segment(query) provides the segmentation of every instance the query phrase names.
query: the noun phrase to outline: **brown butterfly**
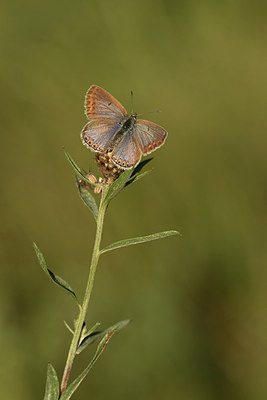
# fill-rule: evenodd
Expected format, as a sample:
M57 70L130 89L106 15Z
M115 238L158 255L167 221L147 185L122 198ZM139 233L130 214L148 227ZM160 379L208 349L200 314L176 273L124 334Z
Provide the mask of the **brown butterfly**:
M85 102L85 113L89 120L81 132L81 137L84 145L96 152L103 153L111 152L111 158L116 165L123 169L129 169L135 167L140 161L142 154L146 155L163 145L167 135L167 131L163 128L155 123L140 119L137 119L137 114L133 114L129 115L123 106L110 94L99 86L92 85L87 92Z

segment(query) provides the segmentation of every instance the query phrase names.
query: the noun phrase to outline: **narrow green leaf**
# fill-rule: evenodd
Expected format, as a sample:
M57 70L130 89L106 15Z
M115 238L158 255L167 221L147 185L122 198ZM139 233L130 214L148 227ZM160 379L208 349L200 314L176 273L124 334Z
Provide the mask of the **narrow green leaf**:
M102 339L105 334L105 331L97 331L95 332L94 332L89 335L85 336L81 342L79 346L76 351L76 354L80 354L88 345L93 343L98 340Z
M86 330L82 331L81 335L77 349L76 354L79 354L82 350L79 351L80 346L84 341L85 338L90 336L93 335L93 334L100 325L100 324L98 321L96 324L87 331L85 325L85 329Z
M112 331L115 327L117 332L124 328L127 324L128 325L131 320L127 319L129 320L125 320L121 321L105 330L101 331L92 331L92 328L88 333L88 334L83 337L78 348L76 352L76 354L80 354L88 345L96 341L101 339L103 336L111 331Z
M71 333L73 336L74 332L70 327L66 321L63 321L66 327Z
M141 171L144 167L146 165L152 161L153 159L153 157L150 158L142 160L136 167L135 167L131 176L131 178L140 173Z
M78 305L79 305L77 298L75 293L69 284L61 278L53 273L50 269L48 269L46 262L43 255L36 244L33 242L34 249L35 251L40 264L43 270L49 277L54 283L62 288L74 298Z
M84 379L92 367L100 356L104 350L109 341L115 332L118 328L117 326L114 326L103 338L99 344L95 354L93 358L83 372L69 385L64 393L60 398L60 400L69 400L80 384Z
M79 194L81 198L85 204L90 210L94 216L95 220L97 220L98 216L98 207L95 200L93 196L88 189L82 186L76 176L76 183L78 188Z
M114 181L114 182L110 187L106 196L105 201L107 203L108 203L127 185L128 185L136 180L138 175L144 166L152 160L154 158L152 158L141 161L134 170L130 169L123 172L118 179ZM139 180L142 177L140 176ZM146 174L149 172L145 173ZM142 175L144 174L139 174Z
M110 186L104 201L107 204L123 189L131 174L132 174L132 170L130 168L129 170L125 170L120 176L119 178L115 180L111 186Z
M173 235L181 235L178 231L172 230L168 231L153 234L145 236L127 239L115 242L109 245L100 251L100 255L108 251L123 247L141 243L159 239Z
M65 152L65 154L68 160L75 172L81 179L94 186L95 185L91 183L83 173L81 170L71 157L69 153L67 152Z
M95 323L89 330L88 329L87 335L89 335L96 331L96 329L100 326L100 322Z
M134 182L137 182L138 180L143 178L151 172L152 172L152 168L151 170L144 171L143 173L139 173L131 177L130 178L127 182L125 186L127 186Z
M47 376L45 392L44 400L58 400L59 396L59 384L56 372L52 365L49 362L47 372Z

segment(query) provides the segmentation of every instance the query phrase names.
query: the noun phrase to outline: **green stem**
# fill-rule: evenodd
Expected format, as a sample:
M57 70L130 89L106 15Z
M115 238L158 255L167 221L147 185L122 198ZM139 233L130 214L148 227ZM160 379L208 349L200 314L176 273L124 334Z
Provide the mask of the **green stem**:
M87 285L82 306L81 306L79 315L77 320L76 325L71 344L69 350L61 383L61 395L65 392L76 353L80 338L88 307L89 302L91 295L95 277L96 270L100 253L100 246L103 227L104 218L107 205L104 200L109 187L103 186L100 204L99 207L99 213L97 221L96 233L90 268L89 273Z

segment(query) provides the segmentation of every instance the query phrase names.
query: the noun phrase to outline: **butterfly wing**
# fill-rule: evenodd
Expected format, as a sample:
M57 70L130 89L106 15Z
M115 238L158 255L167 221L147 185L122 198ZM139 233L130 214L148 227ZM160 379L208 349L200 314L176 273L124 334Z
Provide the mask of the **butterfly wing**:
M141 151L135 138L133 134L133 130L128 130L123 138L120 142L114 149L112 153L112 158L113 162L121 168L125 169L129 169L133 167L138 164L142 155Z
M125 135L121 141L114 149L112 153L112 158L115 163L120 167L126 169L134 167L138 164L141 158L143 152L144 156L145 155L150 153L158 148L163 145L165 140L167 136L167 132L165 129L158 125L149 121L138 119L133 126L133 127L126 132Z
M113 149L110 145L112 140L120 130L122 127L122 123L107 119L101 119L99 120L92 120L86 124L81 133L82 143L87 147L94 151L102 153Z
M86 124L81 133L81 137L84 145L85 145L92 150L102 153L108 151L112 141L118 132L119 132L128 116L127 112L123 106L110 94L99 86L93 85L89 89L86 95L85 102L85 113L91 122Z
M110 120L116 121L124 119L128 116L128 114L124 107L110 94L106 91L100 87L96 85L92 85L88 90L86 94L85 101L85 113L89 120L109 119Z
M152 152L163 145L168 134L166 130L160 126L152 122L140 119L137 119L133 129L133 136L135 137L138 144L141 150L144 155L148 154Z

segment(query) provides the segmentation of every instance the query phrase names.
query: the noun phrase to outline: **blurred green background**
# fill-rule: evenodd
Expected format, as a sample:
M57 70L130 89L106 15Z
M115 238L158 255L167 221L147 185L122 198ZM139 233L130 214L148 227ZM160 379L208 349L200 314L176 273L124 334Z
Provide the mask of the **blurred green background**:
M112 399L261 400L267 397L267 260L266 231L267 213L266 100L267 78L266 35L266 3L259 1L121 1L3 1L1 5L1 178L1 300L0 304L1 382L1 399L35 400L43 397L47 364L51 361L61 377L71 336L63 324L63 319L71 323L77 311L71 299L53 285L41 271L32 248L32 239L39 245L53 271L69 281L81 299L85 288L95 228L93 219L78 197L74 182L73 172L62 151L63 146L82 168L94 168L94 154L81 145L80 132L86 121L83 111L84 96L90 84L97 84L110 91L129 111L131 107L130 90L134 90L134 107L140 113L160 109L162 113L143 116L165 127L169 133L165 146L153 154L153 173L123 192L111 205L106 218L103 245L124 238L177 228L183 235L107 253L100 261L87 322L90 326L99 320L104 328L122 319L132 318L134 322L115 336L73 399ZM77 357L72 377L76 376L86 364L95 346Z

